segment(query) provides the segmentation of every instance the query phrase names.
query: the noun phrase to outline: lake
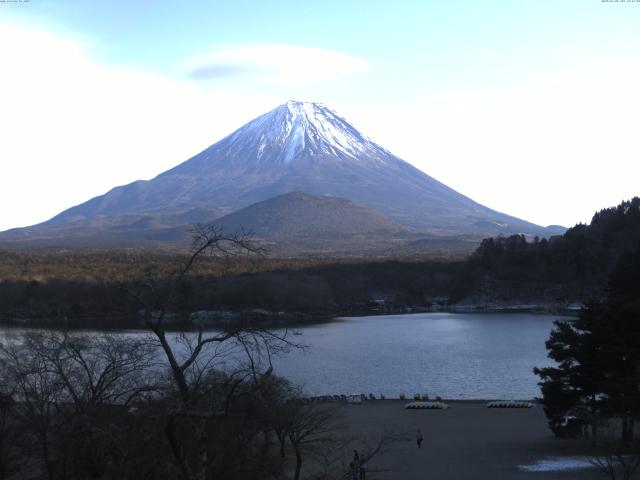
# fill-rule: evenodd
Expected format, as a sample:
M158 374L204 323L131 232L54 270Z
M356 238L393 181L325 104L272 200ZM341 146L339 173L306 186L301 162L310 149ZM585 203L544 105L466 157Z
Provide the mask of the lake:
M529 399L540 395L537 376L532 373L533 367L551 365L552 361L547 358L545 344L554 320L563 317L531 314L465 314L429 313L420 314L345 318L330 323L298 328L301 335L294 338L310 347L305 351L294 351L274 362L276 372L300 384L308 394L331 394L372 393L395 397L402 393L411 396L416 392L453 399Z
M426 313L420 314L341 318L332 322L295 328L299 334L289 338L309 347L303 350L296 349L273 361L275 372L295 382L309 395L369 393L397 398L401 392L410 397L417 392L449 399L530 399L540 395L537 377L532 373L533 366L544 366L553 364L546 356L545 344L554 320L563 317L547 315L525 314ZM217 352L221 358L247 358L233 347L223 347ZM1 334L19 333L22 329L0 329ZM147 335L147 333L128 331L126 335ZM170 341L176 345L178 335L169 335ZM89 335L98 333L85 331Z

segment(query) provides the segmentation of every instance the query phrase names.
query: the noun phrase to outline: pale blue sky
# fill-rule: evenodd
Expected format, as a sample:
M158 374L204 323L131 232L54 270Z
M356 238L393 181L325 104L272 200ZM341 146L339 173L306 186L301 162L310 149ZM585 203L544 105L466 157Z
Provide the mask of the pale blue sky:
M639 44L640 5L604 3L598 0L493 0L403 1L391 2L387 0L347 1L327 0L320 2L241 0L221 2L196 0L191 2L113 0L104 2L57 0L32 0L28 3L8 4L3 7L9 21L35 25L90 42L89 52L102 62L147 69L167 75L175 74L175 65L185 58L205 53L215 47L269 44L297 45L329 49L367 59L373 66L379 82L402 76L401 82L426 81L435 88L491 84L496 81L508 83L513 77L524 76L543 67L558 67L566 62L568 53L586 56L620 54L633 51Z
M592 212L639 193L637 130L640 101L640 2L612 3L599 0L427 1L190 1L35 1L0 4L0 60L6 69L0 81L0 125L5 136L0 152L5 172L0 183L0 201L18 206L0 212L0 229L36 223L115 186L141 178L149 178L189 157L256 116L289 99L323 101L380 144L445 183L489 207L539 223L572 225L590 219Z

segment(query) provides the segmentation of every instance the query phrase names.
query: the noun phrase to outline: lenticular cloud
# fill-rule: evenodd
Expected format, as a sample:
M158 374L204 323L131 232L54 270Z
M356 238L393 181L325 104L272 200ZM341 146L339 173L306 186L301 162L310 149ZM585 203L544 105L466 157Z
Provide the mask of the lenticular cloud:
M276 84L297 85L330 81L362 73L368 70L368 63L364 59L343 53L325 49L288 45L260 45L256 46L220 49L186 60L180 65L187 75L197 80L210 80L240 74L262 77Z

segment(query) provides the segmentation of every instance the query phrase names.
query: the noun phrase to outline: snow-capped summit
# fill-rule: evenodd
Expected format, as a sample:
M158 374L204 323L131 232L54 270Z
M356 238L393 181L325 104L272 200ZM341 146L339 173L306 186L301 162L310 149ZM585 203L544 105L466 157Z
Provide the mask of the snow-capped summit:
M366 160L378 160L389 154L359 132L345 120L334 112L320 103L290 101L255 119L221 141L216 146L216 151L228 159L247 159L248 154L255 154L252 159L257 163L276 165L294 162L313 161L313 157L321 155L329 155L339 159L353 161Z
M150 218L167 222L211 221L215 218L276 196L298 191L314 195L340 197L356 202L387 216L396 222L435 235L487 235L518 233L527 233L544 236L547 232L541 227L487 208L446 186L392 154L363 135L335 112L319 103L290 101L258 117L190 159L148 181L139 181L113 189L109 192L63 212L44 224L55 227L74 221L95 221L112 225L135 221L144 224Z

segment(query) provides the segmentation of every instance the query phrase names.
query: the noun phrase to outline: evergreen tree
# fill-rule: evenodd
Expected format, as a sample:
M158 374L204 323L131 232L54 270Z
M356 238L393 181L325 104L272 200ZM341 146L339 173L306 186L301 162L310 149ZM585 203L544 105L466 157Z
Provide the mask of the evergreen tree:
M591 425L592 439L596 443L598 418L620 418L622 422L622 440L628 444L633 438L634 419L640 416L640 247L636 252L622 255L610 278L607 300L600 304L592 304L584 308L577 319L568 321L557 321L546 344L550 357L557 362L557 367L537 368L533 371L541 377L542 401L551 429L558 435L564 416L577 415L587 419Z

